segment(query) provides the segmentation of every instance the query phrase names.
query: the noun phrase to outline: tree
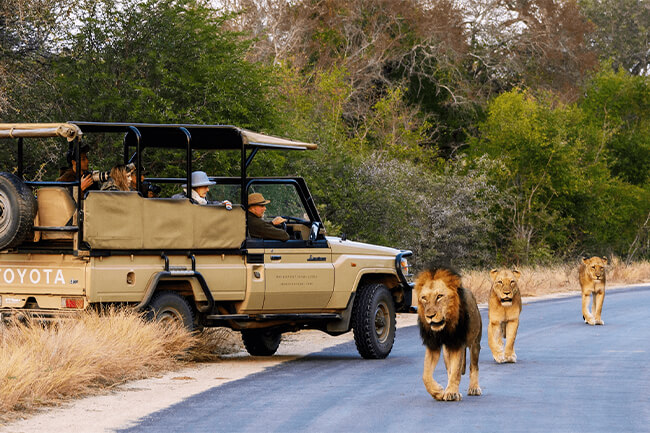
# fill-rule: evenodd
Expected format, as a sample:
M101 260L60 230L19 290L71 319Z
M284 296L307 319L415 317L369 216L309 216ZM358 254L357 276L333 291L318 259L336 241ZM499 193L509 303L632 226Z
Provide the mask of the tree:
M67 24L74 0L3 0L0 4L0 119L7 121L32 120L43 120L41 112L56 112L56 104L53 100L52 76L49 62L55 51L63 29Z
M472 145L473 155L486 155L502 163L491 173L498 189L505 192L509 202L503 210L501 225L505 231L502 248L517 263L549 259L553 251L566 247L571 242L568 229L575 220L570 205L573 197L584 185L583 168L575 162L580 160L584 145L577 130L580 113L570 106L564 106L550 96L545 99L534 98L529 92L513 91L498 96L489 106L487 119L480 127L480 137Z
M623 70L615 72L606 64L600 73L594 75L591 81L586 87L585 96L580 105L592 127L597 128L601 131L599 140L600 157L605 158L613 176L635 185L644 186L650 179L650 77L634 76Z
M468 3L467 8L472 57L476 60L473 66L479 76L499 84L499 88L507 91L515 87L552 90L560 95L564 101L575 101L582 83L592 69L597 66L596 57L584 39L584 35L592 27L581 15L575 0L473 0Z
M111 0L83 0L79 10L80 27L70 33L69 48L60 54L55 61L56 81L65 117L84 120L178 123L230 124L261 131L270 130L275 126L277 115L274 72L263 65L245 60L251 42L243 34L227 30L226 23L233 15L220 13L203 0L128 0L117 5ZM226 175L233 172L237 156L223 153L197 153L195 163L205 170ZM160 174L179 175L184 162L183 153L150 154L149 169ZM101 143L96 143L92 159L101 166L109 166L117 162L115 155Z
M620 67L634 75L647 76L650 71L650 8L645 0L580 0L579 5L584 14L593 24L593 28L587 34L589 44L596 49L602 60L612 60L612 66L616 70Z
M429 144L454 147L465 137L461 134L454 136L463 127L445 128L444 119L453 119L456 113L465 114L472 111L474 94L462 62L467 45L462 12L451 0L411 0L398 2L387 0L332 0L287 2L283 0L236 0L226 2L227 7L243 10L241 28L253 29L258 39L255 48L258 58L277 64L285 64L297 68L307 75L313 72L336 69L345 71L348 86L352 89L342 114L353 135L364 124L376 103L394 88L403 87L407 93L406 101L419 111L423 119L430 120Z
M242 126L263 129L272 123L273 104L270 89L273 84L273 74L262 65L249 62L244 59L250 44L241 34L225 30L223 25L232 16L219 14L202 0L150 0L145 2L127 1L122 11L110 2L87 0L84 4L81 29L74 37L74 43L68 55L62 57L57 65L61 78L59 85L66 101L67 112L82 118L96 120L133 120L159 122L181 121L185 122L226 123L231 122Z

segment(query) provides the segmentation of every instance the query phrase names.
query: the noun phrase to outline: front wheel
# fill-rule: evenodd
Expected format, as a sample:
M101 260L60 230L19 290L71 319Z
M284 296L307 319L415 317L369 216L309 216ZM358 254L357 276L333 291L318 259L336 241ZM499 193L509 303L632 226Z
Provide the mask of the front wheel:
M249 354L255 356L272 356L277 350L281 341L281 333L271 329L253 329L251 330L242 330L241 333L244 345Z
M167 291L163 291L156 294L149 304L151 312L150 318L161 322L165 322L169 323L174 322L179 323L191 332L196 330L195 317L194 311L188 301L180 295L174 292Z
M355 342L359 353L364 359L381 359L386 358L392 349L395 335L396 323L395 306L390 292L384 284L371 284L361 287L358 291L354 303L352 317L352 324Z

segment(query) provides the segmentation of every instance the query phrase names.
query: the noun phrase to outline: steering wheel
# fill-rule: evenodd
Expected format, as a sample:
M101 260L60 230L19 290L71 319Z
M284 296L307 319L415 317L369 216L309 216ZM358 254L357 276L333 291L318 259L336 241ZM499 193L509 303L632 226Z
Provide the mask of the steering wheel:
M288 223L293 223L309 226L311 225L311 222L307 220L301 219L296 217L288 216L282 216L283 218L287 220Z

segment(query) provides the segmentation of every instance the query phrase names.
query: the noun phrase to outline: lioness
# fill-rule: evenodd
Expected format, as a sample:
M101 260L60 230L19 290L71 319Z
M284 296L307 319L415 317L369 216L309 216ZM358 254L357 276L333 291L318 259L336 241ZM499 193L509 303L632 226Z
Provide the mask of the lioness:
M582 312L583 318L588 325L605 325L601 317L603 303L605 295L606 275L606 266L608 262L607 258L594 256L588 259L583 258L579 268L579 278L582 294ZM589 310L589 299L591 294L593 294L593 302L591 312Z
M494 360L498 363L510 362L515 363L517 359L514 349L514 345L519 323L519 319L522 306L521 297L517 282L521 274L516 270L502 270L492 269L490 273L492 285L488 303L488 315L489 319L488 332L488 341ZM503 337L506 341L504 351Z
M423 375L423 381L427 390L436 400L457 401L462 399L459 389L460 380L466 369L466 346L470 351L470 380L468 395L481 395L478 374L478 366L482 328L482 322L474 295L469 290L462 288L460 276L452 270L440 268L423 271L416 278L415 289L418 305L418 322L423 343L426 347ZM442 347L448 378L447 386L444 390L432 377L440 356Z

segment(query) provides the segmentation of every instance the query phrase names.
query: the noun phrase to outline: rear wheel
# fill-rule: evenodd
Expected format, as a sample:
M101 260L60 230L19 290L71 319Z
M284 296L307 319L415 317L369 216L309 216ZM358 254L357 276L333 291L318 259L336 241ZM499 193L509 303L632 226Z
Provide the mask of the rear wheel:
M281 333L275 330L269 329L255 329L253 330L242 330L241 333L244 345L249 354L255 356L272 356L277 350L281 341Z
M195 317L194 311L188 301L182 296L174 292L164 291L156 294L151 301L149 305L151 309L151 318L160 322L170 323L175 322L182 325L191 332L196 330Z
M18 177L10 173L0 172L0 249L9 248L16 246L25 240L32 232L34 218L37 210L37 206L35 198L30 188Z
M392 349L394 341L396 325L395 306L390 292L384 284L370 284L359 288L354 303L352 317L352 324L355 342L359 353L364 359L381 359L386 358Z

